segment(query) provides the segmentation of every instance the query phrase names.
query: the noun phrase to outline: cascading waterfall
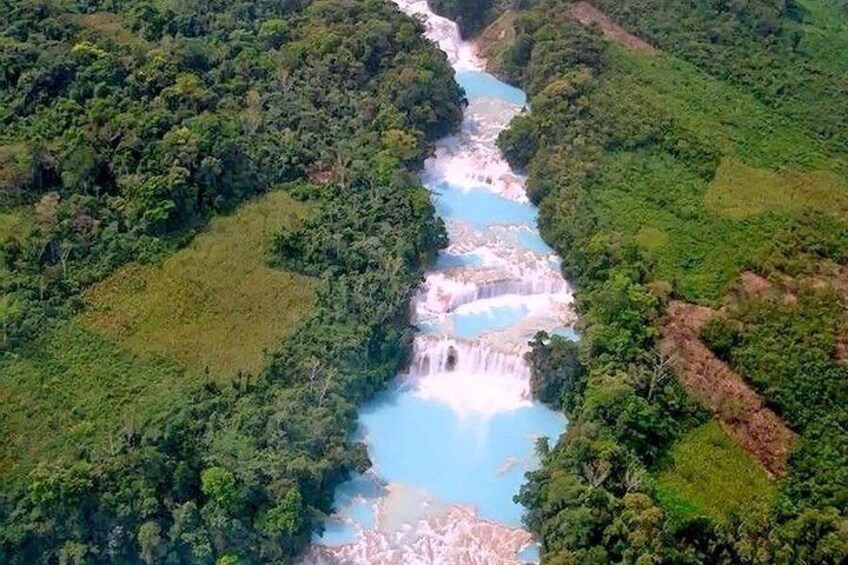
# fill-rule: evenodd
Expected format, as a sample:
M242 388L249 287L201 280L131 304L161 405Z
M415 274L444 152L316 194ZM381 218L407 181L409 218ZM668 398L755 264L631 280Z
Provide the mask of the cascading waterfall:
M526 296L531 295L552 295L567 291L567 286L561 278L547 277L514 279L503 273L496 271L491 272L495 280L485 280L486 270L473 271L477 280L464 281L460 277L454 278L448 273L435 273L427 277L422 287L424 291L419 297L415 314L422 315L448 313L463 305L482 300L508 295Z
M451 372L461 376L474 375L507 375L523 385L527 393L522 393L522 397L529 396L529 370L522 356L500 351L477 342L466 342L462 340L448 337L435 337L423 336L416 339L412 363L408 376L411 380L418 381L425 380L432 376ZM451 380L462 381L462 376Z
M538 464L534 452L535 437L556 437L566 426L562 416L531 400L530 372L523 355L536 331L562 332L574 322L569 286L560 274L558 257L538 238L536 211L526 197L523 178L510 169L494 142L515 115L526 110L524 93L487 75L472 43L461 41L456 24L431 12L425 0L394 0L403 11L422 19L427 34L446 54L469 98L460 132L441 141L420 175L448 229L450 244L427 275L413 302L413 321L419 329L409 369L383 394L360 411L360 438L367 445L374 469L339 487L335 501L336 512L303 561L310 563L516 563L536 560L531 535L521 527L521 507L511 501L523 482L524 473Z

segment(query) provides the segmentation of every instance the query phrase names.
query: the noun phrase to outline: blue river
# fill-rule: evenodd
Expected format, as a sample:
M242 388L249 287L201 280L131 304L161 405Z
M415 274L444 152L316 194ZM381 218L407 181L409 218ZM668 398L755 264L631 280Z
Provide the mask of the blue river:
M522 525L523 508L513 500L525 480L525 473L539 466L534 446L540 436L555 440L566 429L565 417L532 400L529 393L529 370L523 360L527 342L538 329L575 339L568 287L559 272L559 263L536 229L537 211L523 194L523 178L508 169L493 140L515 114L526 110L526 94L481 70L479 61L462 54L471 52L448 21L433 15L420 3L398 4L409 13L421 13L433 24L428 35L446 49L469 102L461 132L441 142L421 175L449 232L450 245L438 258L414 303L413 322L418 330L411 368L360 410L356 439L365 443L374 468L339 487L335 499L335 511L304 561L312 563L359 563L444 562L473 550L481 562L535 562L538 558L538 549ZM475 292L484 287L496 290Z

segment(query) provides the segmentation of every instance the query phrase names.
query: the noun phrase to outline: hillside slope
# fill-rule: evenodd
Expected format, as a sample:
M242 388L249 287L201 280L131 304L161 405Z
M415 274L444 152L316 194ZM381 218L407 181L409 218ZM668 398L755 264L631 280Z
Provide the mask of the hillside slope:
M562 255L564 272L575 283L583 337L578 352L557 338L534 342L534 379L547 383L552 403L565 411L571 423L567 435L547 453L544 468L531 475L519 498L528 507L527 524L542 536L545 557L553 562L843 562L848 556L845 478L848 380L839 352L848 318L833 289L839 289L839 277L817 276L826 264L848 262L848 161L845 84L848 58L843 56L848 17L835 3L815 0L775 4L760 2L701 4L628 0L592 4L539 1L510 16L510 44L494 50L493 71L523 86L531 96L532 111L516 118L498 142L512 163L527 170L532 199L539 203L542 235ZM715 424L707 408L735 434L745 417L733 396L702 407L681 390L675 372L688 369L681 355L696 348L746 379L749 400L781 418L799 437L789 458L786 477L777 482L753 471L759 463L741 447L754 445L742 436L738 445ZM680 350L657 347L668 304L688 302L721 310ZM747 292L739 275L751 268L772 282L795 280L791 299ZM738 484L727 468L699 458L720 457L739 464ZM784 457L788 442L765 447ZM586 367L574 372L575 355Z

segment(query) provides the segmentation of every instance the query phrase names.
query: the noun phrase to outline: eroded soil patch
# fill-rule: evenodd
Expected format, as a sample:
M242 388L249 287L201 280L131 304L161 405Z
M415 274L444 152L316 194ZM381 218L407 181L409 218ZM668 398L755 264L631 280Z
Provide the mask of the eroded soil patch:
M770 474L779 477L785 476L787 469L787 460L796 436L774 412L765 406L763 399L738 375L712 353L699 339L699 329L715 314L712 309L672 300L667 309L667 319L661 329L663 338L661 344L662 352L673 359L678 378L689 393L700 400L708 408L737 443L756 458Z
M606 38L629 49L651 55L656 54L657 50L651 45L642 39L626 31L617 24L606 14L599 10L588 2L580 1L571 5L569 9L570 16L582 24L587 25L598 24Z
M511 10L507 10L491 24L482 31L475 40L478 52L481 57L486 60L489 65L497 60L499 53L514 43L517 34L515 26L516 13Z

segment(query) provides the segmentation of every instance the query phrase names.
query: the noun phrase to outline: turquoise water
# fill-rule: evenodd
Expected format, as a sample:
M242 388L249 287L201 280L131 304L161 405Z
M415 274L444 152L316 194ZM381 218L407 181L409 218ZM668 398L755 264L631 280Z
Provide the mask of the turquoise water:
M472 339L478 337L485 331L495 331L507 329L525 318L528 313L528 308L524 306L505 306L495 307L487 311L453 315L454 334L459 338Z
M440 331L441 325L438 321L432 320L428 320L417 323L417 329L420 333L433 335Z
M445 220L458 220L478 229L493 225L520 225L536 227L537 211L532 205L511 200L489 191L484 188L464 190L445 182L440 182L432 184L435 205L437 213Z
M388 482L415 486L425 490L440 500L473 505L482 517L516 527L520 526L523 508L511 500L524 481L524 475L535 463L534 438L542 435L556 439L566 424L563 417L537 405L497 414L488 418L471 414L464 415L437 401L425 400L413 394L393 390L360 412L360 423L366 438L375 473Z
M518 555L519 560L523 562L538 563L540 560L540 547L536 544L531 544L521 551Z
M424 400L400 388L382 394L360 411L360 433L368 445L373 465L372 472L388 483L410 485L423 490L438 500L473 506L481 517L513 527L520 527L523 507L511 500L524 482L524 474L538 464L534 451L535 437L546 436L555 440L564 428L565 418L535 404L489 417L459 414L438 401ZM341 486L336 493L335 506L345 518L326 520L324 533L316 538L322 545L335 546L354 543L361 538L361 530L373 527L375 519L375 506L380 494L369 480L359 476Z
M354 543L362 536L353 523L345 522L331 517L324 522L324 533L315 537L315 542L328 546L339 546ZM341 512L345 509L339 509Z
M482 261L479 256L472 254L457 254L441 253L437 259L436 264L436 270L443 270L453 268L475 267L481 265Z
M518 232L518 240L520 245L524 248L541 255L549 255L554 253L552 249L541 237L536 231L529 231L523 230Z
M359 475L339 486L335 494L335 506L345 515L345 521L338 519L330 519L325 522L325 530L320 539L322 544L329 546L338 546L354 542L361 537L361 529L368 529L374 526L376 518L376 504L380 496L384 494L383 489L367 476Z
M558 335L566 338L571 341L579 341L580 337L578 333L574 328L570 327L564 327L560 328L557 328L549 332L552 335Z
M491 98L502 100L518 106L524 106L527 102L526 94L520 89L509 85L500 81L488 73L477 71L460 71L455 74L456 82L465 90L467 98L471 99L476 97Z

